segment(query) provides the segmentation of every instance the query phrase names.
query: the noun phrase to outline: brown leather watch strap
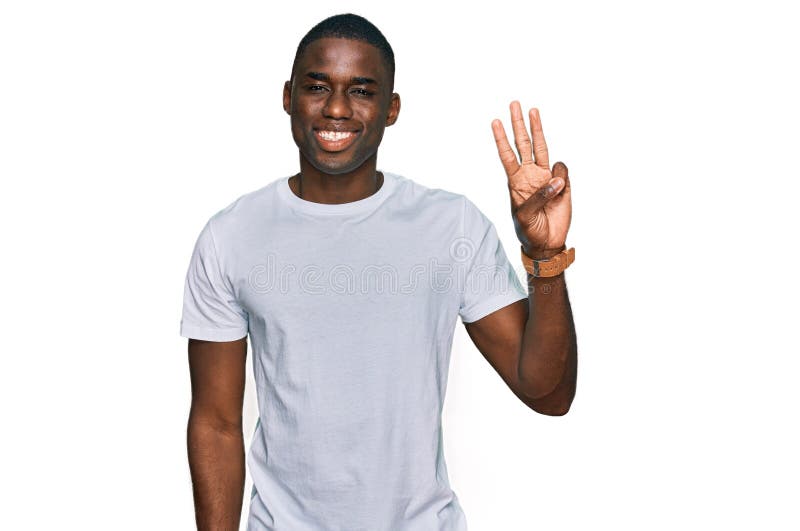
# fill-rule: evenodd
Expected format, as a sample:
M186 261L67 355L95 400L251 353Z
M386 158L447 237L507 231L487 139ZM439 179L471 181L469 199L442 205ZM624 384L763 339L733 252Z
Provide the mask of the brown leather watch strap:
M524 267L528 273L535 277L549 277L556 276L563 272L569 265L573 263L575 255L575 248L573 247L567 250L565 245L563 250L558 254L548 259L536 260L527 256L521 246L520 248Z

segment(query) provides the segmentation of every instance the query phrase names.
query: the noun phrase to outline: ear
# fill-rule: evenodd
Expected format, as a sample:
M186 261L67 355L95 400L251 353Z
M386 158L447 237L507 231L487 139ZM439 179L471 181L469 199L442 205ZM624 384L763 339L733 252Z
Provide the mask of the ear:
M386 127L393 125L397 120L400 110L401 105L400 98L399 94L393 93L390 100L389 109L386 121Z
M283 92L283 108L287 114L291 115L291 81L286 81L284 85Z

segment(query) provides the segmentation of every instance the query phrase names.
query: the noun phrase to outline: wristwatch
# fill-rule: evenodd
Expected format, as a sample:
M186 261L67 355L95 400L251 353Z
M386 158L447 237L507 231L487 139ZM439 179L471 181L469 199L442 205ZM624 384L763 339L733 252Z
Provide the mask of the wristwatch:
M574 261L575 253L575 248L573 247L567 250L565 244L559 253L552 257L547 259L535 260L526 255L522 247L520 247L523 264L527 272L535 277L552 277L560 274Z

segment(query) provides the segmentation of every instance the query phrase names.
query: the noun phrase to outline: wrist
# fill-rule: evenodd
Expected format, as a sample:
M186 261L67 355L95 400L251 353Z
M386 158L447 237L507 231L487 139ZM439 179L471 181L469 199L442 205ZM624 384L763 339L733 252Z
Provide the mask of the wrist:
M523 244L522 246L523 253L533 260L545 260L557 255L561 252L567 248L564 244L560 247L552 248L527 248Z

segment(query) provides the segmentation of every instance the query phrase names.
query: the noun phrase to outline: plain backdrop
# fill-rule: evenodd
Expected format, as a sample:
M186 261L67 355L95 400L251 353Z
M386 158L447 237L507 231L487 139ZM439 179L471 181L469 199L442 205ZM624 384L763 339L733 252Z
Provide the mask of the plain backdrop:
M503 170L498 161L489 123L497 116L509 127L508 104L513 98L540 109L551 160L568 164L573 188L573 219L567 242L576 248L576 260L566 274L579 343L578 391L572 409L564 418L538 415L516 399L457 324L443 424L447 465L471 531L699 529L798 529L798 461L797 228L798 133L797 24L786 2L499 2L453 8L434 3L308 2L303 3L158 1L4 2L0 10L0 228L2 232L2 364L0 369L2 529L192 530L194 519L185 435L190 396L186 340L178 335L184 277L195 240L206 219L241 195L298 170L298 155L280 99L298 41L313 24L330 15L350 11L366 16L384 32L395 50L402 109L397 125L387 129L377 165L430 186L467 195L495 223L508 255L522 274ZM248 449L257 414L250 364L243 422Z

